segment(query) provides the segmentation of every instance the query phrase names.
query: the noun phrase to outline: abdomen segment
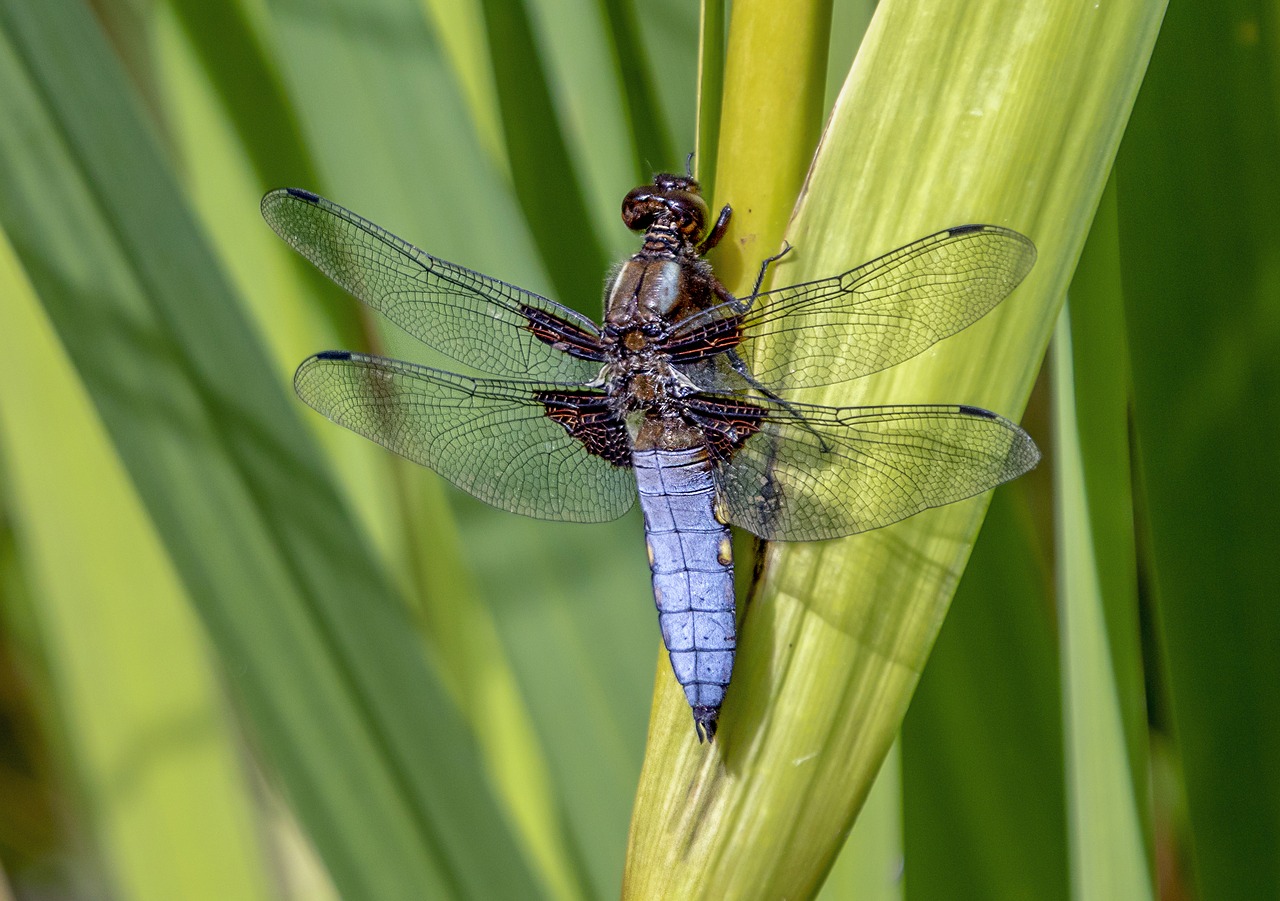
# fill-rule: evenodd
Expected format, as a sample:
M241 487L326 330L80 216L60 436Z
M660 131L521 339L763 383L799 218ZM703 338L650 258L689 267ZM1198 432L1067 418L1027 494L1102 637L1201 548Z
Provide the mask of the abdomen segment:
M684 688L700 738L713 738L719 711L731 675L736 643L732 560L729 528L715 519L715 493L711 465L705 447L686 450L635 450L632 457L644 517L655 599L664 640L676 678Z

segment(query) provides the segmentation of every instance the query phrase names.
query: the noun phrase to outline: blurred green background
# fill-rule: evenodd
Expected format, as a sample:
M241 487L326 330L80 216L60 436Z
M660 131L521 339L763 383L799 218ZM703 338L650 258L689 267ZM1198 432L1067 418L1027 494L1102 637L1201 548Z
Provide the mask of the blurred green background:
M635 248L616 213L623 192L699 148L699 6L685 0L476 0L250 0L220 4L185 0L0 0L0 332L8 359L0 379L0 886L16 898L589 898L618 896L655 675L665 680L636 513L603 527L533 522L488 509L304 409L288 387L295 364L320 348L366 348L414 359L419 349L308 268L259 219L256 202L266 189L293 184L328 196L435 254L557 298L597 318L606 269ZM1039 471L999 491L882 777L823 891L829 898L1280 898L1280 608L1277 604L1280 416L1280 33L1272 4L1172 2L1024 422L1047 454ZM841 0L832 10L826 108L847 76L874 4Z

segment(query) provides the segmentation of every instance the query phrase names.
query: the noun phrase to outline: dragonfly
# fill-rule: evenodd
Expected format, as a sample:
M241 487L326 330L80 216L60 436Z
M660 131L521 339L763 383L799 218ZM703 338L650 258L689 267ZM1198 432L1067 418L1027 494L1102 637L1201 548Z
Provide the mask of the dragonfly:
M615 520L640 501L660 629L674 675L686 694L699 740L713 740L734 664L736 628L730 525L771 541L822 541L886 526L924 510L980 494L1033 468L1041 456L1031 437L1012 421L980 407L963 404L830 407L790 400L788 392L856 379L898 364L972 324L999 304L1029 273L1037 253L1030 239L1003 226L971 224L941 230L837 276L762 291L766 271L782 254L763 261L751 295L737 298L720 283L705 256L725 235L733 210L726 204L714 220L695 178L664 173L627 193L621 207L625 225L643 236L642 248L618 267L606 289L601 325L553 300L428 254L349 210L308 191L289 187L265 194L260 207L268 225L329 278L417 339L477 373L472 375L346 350L318 352L298 366L293 385L301 399L326 417L437 473L487 504L534 518L587 523Z

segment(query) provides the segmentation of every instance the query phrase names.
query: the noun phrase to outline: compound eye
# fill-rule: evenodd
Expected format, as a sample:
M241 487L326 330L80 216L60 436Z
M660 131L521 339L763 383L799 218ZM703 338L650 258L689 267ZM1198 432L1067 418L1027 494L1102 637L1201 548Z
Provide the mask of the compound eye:
M622 219L628 228L635 231L645 230L655 222L658 216L666 210L666 205L663 200L653 194L652 189L646 185L631 190L624 198L621 209Z
M667 202L679 229L684 236L696 241L705 230L709 213L706 203L698 194L683 190L668 192Z

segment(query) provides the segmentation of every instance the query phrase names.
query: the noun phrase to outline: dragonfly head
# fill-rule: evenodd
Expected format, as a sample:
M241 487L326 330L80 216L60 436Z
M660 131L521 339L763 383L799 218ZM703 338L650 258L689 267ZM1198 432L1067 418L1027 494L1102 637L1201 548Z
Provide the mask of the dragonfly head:
M694 243L698 242L706 232L709 212L706 202L701 196L699 183L691 177L661 173L656 175L652 184L639 186L628 193L622 202L622 217L627 227L635 231L646 231L656 227L676 231L685 239Z

